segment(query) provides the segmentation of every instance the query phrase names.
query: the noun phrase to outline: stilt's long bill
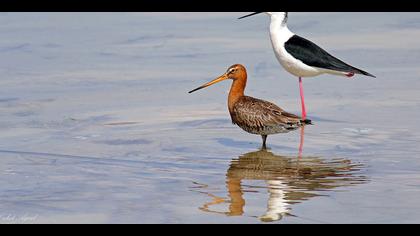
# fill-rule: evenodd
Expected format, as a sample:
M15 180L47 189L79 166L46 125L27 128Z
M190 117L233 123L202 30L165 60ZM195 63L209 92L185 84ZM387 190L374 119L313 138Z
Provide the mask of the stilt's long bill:
M297 116L289 113L272 103L251 97L245 96L244 92L246 87L247 79L247 73L246 68L242 65L237 64L232 66L220 77L200 87L189 92L191 93L210 86L222 81L230 79L233 81L228 100L228 107L233 124L237 125L245 131L252 134L261 135L263 139L263 149L266 149L266 142L268 135L283 133L287 133L308 124L312 124L310 120L304 120Z
M359 74L371 77L376 77L371 74L350 65L336 58L312 42L293 33L289 30L287 25L288 17L288 12L264 12L271 18L270 33L272 45L276 56L281 65L290 73L298 77L299 77L299 83L302 107L302 117L306 120L306 111L304 95L302 78L318 76L322 74L330 74L349 77L350 78L357 74ZM244 16L238 19L241 19L262 13L262 12L257 12Z

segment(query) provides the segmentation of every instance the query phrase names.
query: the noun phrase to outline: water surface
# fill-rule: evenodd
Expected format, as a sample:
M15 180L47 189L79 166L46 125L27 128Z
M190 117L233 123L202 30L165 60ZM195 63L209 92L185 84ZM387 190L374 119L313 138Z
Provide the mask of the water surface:
M420 103L418 92L420 88L420 13L290 13L290 28L302 36L310 38L339 57L376 75L377 79L358 77L353 80L328 76L305 80L308 110L315 125L306 128L303 153L299 156L300 132L268 137L269 151L259 151L260 137L247 134L231 124L226 106L226 100L229 81L191 95L188 91L220 75L232 64L240 63L247 66L249 74L247 94L274 102L290 112L300 113L297 80L280 68L271 49L268 32L268 18L262 15L240 21L235 19L245 13L1 13L0 18L0 74L0 223L7 223L330 223L420 223L420 139L418 122Z

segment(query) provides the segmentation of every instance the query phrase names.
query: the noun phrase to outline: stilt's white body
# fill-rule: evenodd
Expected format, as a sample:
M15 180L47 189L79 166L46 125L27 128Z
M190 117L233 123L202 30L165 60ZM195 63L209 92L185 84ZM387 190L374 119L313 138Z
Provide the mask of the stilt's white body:
M298 77L314 77L318 76L322 74L331 74L343 76L346 76L346 73L318 68L306 65L301 61L297 59L287 52L285 47L285 43L296 34L292 33L287 26L286 12L268 12L271 18L270 31L270 36L272 45L276 56L281 65L283 66L286 71Z

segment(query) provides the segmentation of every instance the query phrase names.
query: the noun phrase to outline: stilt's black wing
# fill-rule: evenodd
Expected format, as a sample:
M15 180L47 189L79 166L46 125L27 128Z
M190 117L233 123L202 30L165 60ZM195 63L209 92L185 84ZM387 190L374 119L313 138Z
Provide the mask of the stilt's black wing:
M342 72L352 73L366 75L366 76L375 77L373 75L352 66L342 61L331 55L327 52L315 44L308 40L299 36L293 35L285 44L286 51L294 57L306 64L306 65L319 68L337 71Z

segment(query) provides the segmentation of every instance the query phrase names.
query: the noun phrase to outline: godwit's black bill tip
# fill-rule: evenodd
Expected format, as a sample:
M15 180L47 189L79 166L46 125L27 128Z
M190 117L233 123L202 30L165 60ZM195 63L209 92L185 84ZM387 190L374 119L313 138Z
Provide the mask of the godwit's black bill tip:
M193 93L197 91L205 88L205 86L202 86L200 87L188 92L189 94Z
M242 19L253 16L264 12L255 12L253 13L239 18L237 19Z

